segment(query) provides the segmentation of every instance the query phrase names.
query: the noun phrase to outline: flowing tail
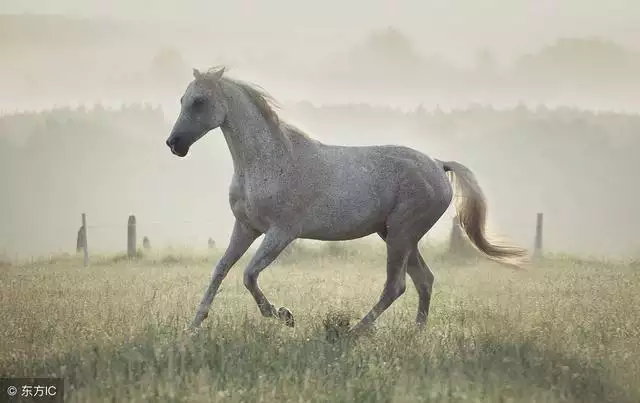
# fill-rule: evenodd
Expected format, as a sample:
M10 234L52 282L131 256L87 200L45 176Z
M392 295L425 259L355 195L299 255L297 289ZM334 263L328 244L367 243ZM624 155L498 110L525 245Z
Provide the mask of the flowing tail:
M520 268L527 254L526 249L504 244L499 244L488 239L485 230L487 207L484 195L472 171L465 166L455 161L440 161L445 172L452 172L451 179L455 186L458 197L456 203L457 215L461 226L476 248L491 259L513 267Z

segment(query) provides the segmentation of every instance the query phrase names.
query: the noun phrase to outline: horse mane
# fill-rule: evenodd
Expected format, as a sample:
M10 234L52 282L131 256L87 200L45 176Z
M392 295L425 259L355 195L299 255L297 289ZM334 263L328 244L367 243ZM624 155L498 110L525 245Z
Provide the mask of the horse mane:
M307 138L311 138L304 131L281 119L278 112L282 108L277 100L262 87L253 83L225 76L222 76L224 80L231 82L240 87L257 109L271 129L286 138L288 145L290 141L286 132L293 132L297 135ZM208 73L216 72L227 68L223 66L217 66L208 70Z
M226 79L233 82L240 87L249 98L250 100L256 107L268 124L278 128L280 128L281 120L277 110L280 109L280 104L267 92L261 87L255 84L230 78Z

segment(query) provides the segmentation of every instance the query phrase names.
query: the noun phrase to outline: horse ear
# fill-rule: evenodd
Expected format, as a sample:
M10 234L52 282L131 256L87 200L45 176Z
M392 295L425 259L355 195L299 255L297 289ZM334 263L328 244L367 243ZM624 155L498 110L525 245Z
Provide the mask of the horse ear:
M209 78L210 78L216 81L222 78L223 75L225 71L225 69L226 68L222 67L218 69L214 71L213 71L209 74Z
M200 71L195 68L193 68L193 75L195 79L199 79L202 78L202 73L200 73Z

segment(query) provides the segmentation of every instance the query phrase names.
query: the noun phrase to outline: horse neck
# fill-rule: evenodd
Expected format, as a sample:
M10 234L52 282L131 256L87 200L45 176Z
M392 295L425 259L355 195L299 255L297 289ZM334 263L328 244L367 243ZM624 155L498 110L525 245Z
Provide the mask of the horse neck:
M228 107L226 119L221 127L230 151L236 173L243 174L254 167L259 166L260 170L267 170L280 167L289 160L291 143L280 128L270 125L250 99L238 85L229 81L224 81L224 90Z

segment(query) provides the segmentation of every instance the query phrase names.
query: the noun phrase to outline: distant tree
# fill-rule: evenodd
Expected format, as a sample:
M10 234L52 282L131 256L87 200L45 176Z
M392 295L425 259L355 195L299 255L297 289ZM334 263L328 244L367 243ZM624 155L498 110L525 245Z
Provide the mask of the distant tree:
M564 38L558 40L552 45L543 48L536 53L524 55L515 61L514 71L522 79L535 81L554 85L558 83L588 85L590 89L600 86L609 86L613 84L640 84L640 80L637 79L637 72L640 67L640 54L632 52L613 42L596 38Z
M164 47L157 52L153 58L151 68L153 73L162 78L172 80L184 75L188 70L186 63L179 51L171 47Z
M385 29L374 31L365 39L363 43L353 49L351 53L352 58L361 63L405 65L420 62L421 58L416 51L412 42L406 35L397 29L392 27L387 27Z
M491 76L497 73L497 63L495 57L492 52L486 49L483 49L477 53L476 58L476 71L484 76Z

